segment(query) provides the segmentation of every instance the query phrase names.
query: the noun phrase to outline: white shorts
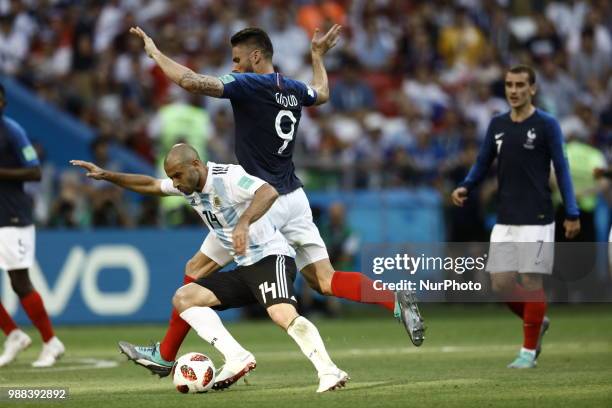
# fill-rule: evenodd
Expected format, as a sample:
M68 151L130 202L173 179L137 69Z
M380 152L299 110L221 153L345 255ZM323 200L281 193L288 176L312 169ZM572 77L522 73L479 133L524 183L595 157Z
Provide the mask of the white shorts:
M325 244L313 220L311 209L305 191L301 188L285 195L281 195L267 212L266 216L270 217L273 223L281 232L296 252L296 265L298 270L312 263L329 257ZM201 246L200 251L219 265L225 265L234 260L229 253L220 243L214 234L209 233Z
M511 272L551 274L553 269L555 224L551 223L547 225L511 225L495 224L491 234L489 254L486 270L491 273Z
M0 269L8 271L23 269L27 269L32 267L34 261L35 247L35 229L34 225L22 227L0 227Z

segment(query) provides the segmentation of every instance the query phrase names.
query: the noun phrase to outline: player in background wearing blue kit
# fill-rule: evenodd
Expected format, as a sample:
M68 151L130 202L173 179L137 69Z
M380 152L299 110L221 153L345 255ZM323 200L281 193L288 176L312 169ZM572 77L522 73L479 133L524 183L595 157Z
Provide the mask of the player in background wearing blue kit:
M567 159L564 154L563 137L557 119L531 104L536 91L535 72L529 66L520 65L508 69L505 78L505 94L511 110L492 119L476 162L465 179L452 194L453 204L462 206L470 191L484 179L493 161L497 157L498 201L498 218L491 235L491 243L488 262L486 269L490 272L493 290L507 300L508 307L523 320L524 342L518 356L508 367L513 368L534 368L541 349L541 340L549 325L549 320L545 317L546 305L542 274L552 274L554 247L554 213L549 184L551 161L553 165L565 207L565 236L569 239L573 238L580 232L579 212L574 195Z
M40 164L35 150L22 127L15 121L3 115L3 111L6 104L4 88L0 84L0 273L6 271L9 275L12 288L19 297L21 305L33 324L39 331L44 344L38 359L32 363L32 367L51 367L65 351L63 344L55 335L41 296L34 288L30 280L28 270L34 264L35 248L35 230L32 217L32 200L24 190L24 183L28 181L38 181L41 177ZM32 339L20 329L0 302L0 328L7 335L3 352L0 356L0 367L11 363L19 353L31 345Z
M413 292L375 291L372 280L360 273L335 271L329 260L325 245L312 219L312 213L301 183L295 174L292 158L302 107L326 103L329 98L327 73L323 64L323 56L338 42L341 26L335 25L322 37L316 30L311 45L313 80L310 87L274 71L272 60L273 48L268 35L259 28L245 28L231 37L233 72L219 78L196 73L165 56L146 33L136 26L129 31L142 38L146 54L154 60L168 78L189 92L213 97L230 99L235 117L235 152L239 163L247 172L269 182L281 195L270 210L270 218L296 251L296 264L310 286L320 293L366 303L377 303L402 320L413 343L418 346L423 342L424 326ZM149 355L151 362L145 366L161 376L168 375L177 352L189 328L174 309L165 338L156 346L155 353L150 353L150 348L142 347L142 361ZM210 233L200 249L187 264L184 281L188 283L218 270L232 260L230 255Z

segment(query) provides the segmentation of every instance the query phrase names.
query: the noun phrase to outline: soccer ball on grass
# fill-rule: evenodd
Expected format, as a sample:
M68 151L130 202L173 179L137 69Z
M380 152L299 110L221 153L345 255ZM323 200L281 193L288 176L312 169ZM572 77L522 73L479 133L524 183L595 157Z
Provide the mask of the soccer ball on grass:
M177 359L172 370L173 382L179 392L184 393L202 393L207 391L212 388L215 378L215 368L210 358L202 353L192 352L184 355Z

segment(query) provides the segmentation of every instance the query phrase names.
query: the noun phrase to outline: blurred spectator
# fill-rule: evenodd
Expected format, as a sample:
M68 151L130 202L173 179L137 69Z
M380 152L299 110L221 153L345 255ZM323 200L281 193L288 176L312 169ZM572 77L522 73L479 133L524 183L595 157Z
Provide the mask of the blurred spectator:
M577 239L584 242L596 242L595 221L595 211L597 204L598 194L606 190L609 181L605 178L597 179L593 177L594 169L607 167L606 159L601 151L592 145L589 141L595 129L593 126L596 120L591 110L587 106L581 105L576 108L576 114L563 120L560 125L566 140L565 148L570 168L570 173L578 206L580 210L581 231ZM558 192L555 198L558 205L557 212L557 221L556 242L565 242L562 225L565 215Z
M366 19L363 26L359 26L355 27L352 46L355 54L364 68L371 70L382 70L387 68L390 64L396 48L396 41L391 33L378 25L376 19L372 17Z
M531 54L533 60L538 62L546 58L551 58L558 54L563 48L562 42L560 37L557 33L554 24L543 15L536 15L537 30L534 36L527 41L526 46Z
M336 269L341 270L350 270L354 269L357 251L359 247L359 239L347 222L346 217L346 208L341 202L335 202L330 205L328 211L328 220L321 225L320 232L328 251L330 260Z
M431 137L431 129L422 123L415 131L416 138L414 144L408 147L407 151L408 155L408 163L412 171L413 176L406 180L417 185L432 184L438 177L438 169L445 158L445 152L437 139Z
M361 75L362 71L358 61L355 58L346 56L343 65L340 78L333 85L331 89L331 97L330 101L333 108L340 112L351 113L374 108L375 100L373 89L368 83L363 81Z
M397 63L401 66L403 72L414 74L416 67L425 67L430 70L434 67L437 58L436 51L436 47L432 45L432 42L423 25L416 25L414 26L407 26L400 34L397 59Z
M418 65L415 70L414 77L409 77L405 79L402 88L409 101L413 103L422 114L429 117L435 117L439 116L440 112L447 107L450 102L450 97L442 88L438 83L428 67L424 65Z
M309 54L310 48L310 40L303 29L295 24L288 8L284 7L276 10L278 11L274 14L272 28L268 33L272 42L276 58L274 60L284 74L292 77L299 73L303 66L304 56Z
M160 211L160 201L159 197L153 196L144 196L141 202L140 211L138 215L137 224L140 227L155 227L160 225L161 214Z
M541 71L537 78L538 94L537 98L540 103L540 107L557 117L562 118L572 113L574 109L574 105L578 96L578 88L576 83L552 58L547 58L542 62Z
M119 34L122 27L122 21L126 11L121 6L119 0L110 0L105 2L95 26L95 35L94 48L97 53L101 53L111 46L111 44L115 37Z
M479 140L484 140L487 128L492 116L499 114L508 110L509 108L505 100L496 96L492 95L490 84L482 82L476 85L475 99L469 102L464 105L465 113L465 117L473 121L477 124L477 128Z
M338 2L331 0L309 0L298 9L297 22L305 30L311 38L316 28L318 28L323 32L334 24L344 24L346 16L346 12Z
M188 99L186 103L180 99L170 104L161 107L149 126L149 135L158 142L157 157L157 166L159 175L164 175L164 159L172 146L178 143L188 143L196 149L203 163L207 162L208 158L207 151L207 144L211 131L210 119L207 112L200 105L201 99L200 95L181 93L181 98L185 95ZM188 212L184 211L186 204L182 197L167 197L161 202L164 213L168 216L167 221L172 225L177 225L185 222Z
M383 170L385 166L387 157L390 153L392 145L383 132L385 118L380 113L370 113L364 119L364 128L365 132L364 137L360 137L349 149L352 161L358 164L353 175L355 179L352 183L356 188L371 189L381 188L383 185Z
M611 67L610 59L612 55L604 52L595 48L594 35L594 31L592 27L587 27L582 30L581 36L580 49L575 53L570 56L570 71L578 83L583 87L587 87L592 80L599 84L603 84L607 78Z
M124 189L113 185L105 184L102 188L98 189L92 196L92 204L91 225L95 227L129 227L133 224L123 201Z
M570 33L568 40L567 48L568 52L573 53L577 52L580 48L582 28L591 28L594 32L595 49L599 52L609 55L612 53L612 36L610 32L609 21L607 27L602 23L602 19L605 15L608 19L610 15L609 13L602 13L603 10L592 8L588 12L585 18L584 24L577 30Z
M481 31L472 21L466 9L462 8L458 8L453 15L453 21L451 25L446 26L441 29L438 47L439 52L443 56L448 67L455 67L459 65L464 65L470 67L476 64L480 56L484 42L484 37Z
M206 110L201 107L201 97L194 94L188 94L181 91L177 91L181 93L179 98L178 95L175 101L161 107L149 126L148 130L149 136L158 142L158 153L157 163L160 169L163 170L163 160L174 144L185 142L189 144L195 148L203 162L207 161L206 146L210 135L211 129L210 119ZM187 97L187 102L181 99Z
M77 228L87 225L88 219L85 208L85 197L81 192L80 175L73 171L66 171L60 175L59 193L51 205L51 209L49 217L48 226L52 227L71 228Z
M91 151L93 162L99 166L108 170L113 171L121 171L121 167L120 163L116 161L111 159L109 152L110 144L110 140L107 136L103 135L93 140L91 144ZM92 185L100 185L100 183L95 183Z
M234 138L233 116L228 109L221 109L214 113L212 131L211 137L208 142L208 150L207 154L211 161L218 163L236 163L233 146Z
M11 75L16 75L22 62L25 58L29 49L29 39L26 33L19 31L15 23L15 16L11 14L0 15L0 73Z
M583 23L589 7L588 2L581 0L571 0L567 1L551 1L547 6L545 12L547 18L551 20L554 24L558 33L567 38L574 33L579 33L583 27Z

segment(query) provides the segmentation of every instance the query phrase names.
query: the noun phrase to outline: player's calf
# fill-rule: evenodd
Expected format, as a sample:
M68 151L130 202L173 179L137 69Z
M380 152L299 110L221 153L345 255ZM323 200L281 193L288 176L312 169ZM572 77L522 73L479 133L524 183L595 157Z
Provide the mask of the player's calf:
M314 262L302 268L301 273L305 278L310 287L319 293L326 296L333 296L332 283L333 275L335 271L328 258Z

